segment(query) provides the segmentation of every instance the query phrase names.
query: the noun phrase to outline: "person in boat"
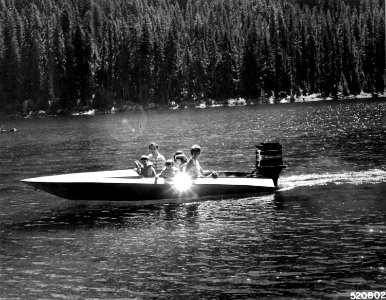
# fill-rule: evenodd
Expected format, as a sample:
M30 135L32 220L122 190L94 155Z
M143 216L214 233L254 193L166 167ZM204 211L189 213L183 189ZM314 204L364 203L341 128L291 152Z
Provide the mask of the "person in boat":
M156 172L154 168L152 163L149 161L149 157L145 155L143 155L140 160L140 162L136 161L135 162L135 169L140 176L147 177L154 177L156 176Z
M177 150L173 156L174 163L176 163L176 156L179 155L184 154L182 150Z
M186 156L183 154L177 154L179 155L175 155L174 159L176 167L179 172L183 172L188 160Z
M171 180L175 177L177 170L174 166L174 163L172 159L168 159L165 164L165 166L163 170L155 177L159 178L163 178L167 181Z
M149 145L149 148L151 152L149 155L149 159L153 164L154 168L156 172L160 172L163 170L166 161L164 156L163 155L159 153L159 145L153 142Z
M198 160L199 157L201 153L201 147L198 145L193 145L191 148L191 158L187 161L185 169L185 172L193 179L204 176L204 173L202 169Z

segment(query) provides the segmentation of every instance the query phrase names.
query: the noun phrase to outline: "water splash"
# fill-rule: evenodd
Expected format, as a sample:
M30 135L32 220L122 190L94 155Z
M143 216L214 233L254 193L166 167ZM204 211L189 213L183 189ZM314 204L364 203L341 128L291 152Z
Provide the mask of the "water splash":
M352 184L356 185L363 184L376 184L386 182L386 171L378 169L374 169L370 170L357 172L333 173L319 174L307 174L295 175L287 177L280 178L280 191L288 190L292 189L296 187L311 186L333 184Z

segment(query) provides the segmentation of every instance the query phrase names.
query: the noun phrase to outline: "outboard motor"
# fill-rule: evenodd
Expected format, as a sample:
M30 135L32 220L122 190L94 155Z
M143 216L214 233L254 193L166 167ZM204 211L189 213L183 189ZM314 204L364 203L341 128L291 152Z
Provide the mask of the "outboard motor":
M272 178L275 186L277 187L278 183L278 179L281 172L287 165L283 165L282 152L282 146L278 143L261 143L256 146L256 169L257 173L265 177Z

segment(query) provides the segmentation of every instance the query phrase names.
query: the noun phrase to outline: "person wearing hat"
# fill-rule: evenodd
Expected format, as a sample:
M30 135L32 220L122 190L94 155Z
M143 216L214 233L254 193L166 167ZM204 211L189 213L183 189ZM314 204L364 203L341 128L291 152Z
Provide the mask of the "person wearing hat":
M198 160L198 158L200 155L201 151L201 147L198 145L193 145L191 148L191 154L192 156L188 161L185 168L185 172L193 179L195 179L199 177L203 177L204 175L203 171Z
M149 161L149 157L145 155L142 155L140 159L140 163L139 161L135 161L135 169L140 176L147 177L154 177L156 176L156 172L154 168L152 163Z

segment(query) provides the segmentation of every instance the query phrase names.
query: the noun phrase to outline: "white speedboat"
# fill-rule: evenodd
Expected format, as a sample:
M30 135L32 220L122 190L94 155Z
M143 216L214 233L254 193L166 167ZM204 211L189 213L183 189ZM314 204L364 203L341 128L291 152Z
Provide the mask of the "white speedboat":
M203 177L192 180L184 173L178 174L171 182L163 179L145 178L139 176L135 170L121 170L77 173L31 178L22 181L36 188L60 197L73 200L133 201L159 200L176 199L189 199L244 196L273 191L276 189L280 172L287 166L282 164L281 146L275 143L259 144L256 148L256 169L251 172L240 172L224 171L216 172L216 176Z

